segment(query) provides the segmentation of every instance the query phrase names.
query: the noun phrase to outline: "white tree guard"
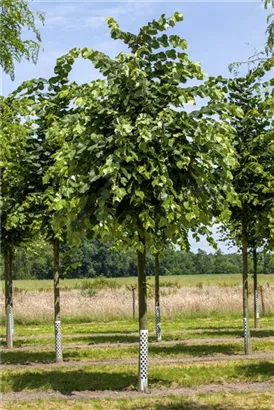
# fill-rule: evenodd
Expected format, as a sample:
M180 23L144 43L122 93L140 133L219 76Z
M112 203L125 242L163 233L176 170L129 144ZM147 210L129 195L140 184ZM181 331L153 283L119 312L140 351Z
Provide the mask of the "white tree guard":
M14 310L12 305L11 307L11 320L12 334L14 337Z
M244 317L244 342L245 352L248 352L249 348L248 350L249 344L249 332L248 321L247 317Z
M148 386L148 330L141 330L140 332L139 349L139 390L140 392L144 392L147 390Z
M62 338L61 325L61 321L55 321L55 346L56 358L56 362L61 362L63 361L62 344Z
M160 311L160 307L159 305L155 305L155 312L156 330L156 341L160 341L162 340L161 327Z
M259 310L258 295L258 291L259 290L255 289L255 311L256 319L259 319Z
M13 309L11 305L9 305L7 306L6 319L6 329L7 343L7 347L9 348L13 348Z

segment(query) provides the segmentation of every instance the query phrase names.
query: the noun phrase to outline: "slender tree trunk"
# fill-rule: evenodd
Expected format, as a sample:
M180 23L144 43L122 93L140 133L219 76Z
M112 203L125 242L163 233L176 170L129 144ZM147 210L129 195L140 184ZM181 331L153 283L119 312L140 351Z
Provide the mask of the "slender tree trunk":
M265 309L264 296L263 285L260 286L261 301L261 305L262 309L261 310L263 318L265 315Z
M244 337L244 346L245 354L247 355L251 354L250 332L249 328L248 305L248 268L247 245L247 241L246 228L245 223L243 223L242 242L242 250L243 272L243 276L242 274L243 280L243 315Z
M161 324L160 305L160 292L159 273L159 253L156 253L155 256L155 311L156 331L156 340L157 342L162 340L161 328Z
M60 267L59 263L60 245L59 241L56 237L53 242L53 257L54 261L53 268L54 290L54 315L55 337L55 342L56 362L63 362L62 345L61 319L60 316L60 287L59 283L60 277Z
M13 349L13 330L14 326L13 311L13 290L12 277L13 255L13 251L12 247L8 247L4 252L5 276L5 303L6 325L6 342L9 349Z
M259 328L259 312L258 293L258 285L257 276L258 272L257 267L257 251L255 246L253 249L253 264L254 284L254 325L255 329Z
M132 288L132 301L133 315L133 319L137 318L136 317L136 310L135 305L136 307L135 298L135 289L137 288L133 287Z
M140 335L139 344L139 359L138 382L138 387L140 392L146 392L148 387L148 341L147 318L147 289L145 268L145 264L146 260L145 251L143 253L138 251L137 255L138 271L138 287L139 309L139 331Z

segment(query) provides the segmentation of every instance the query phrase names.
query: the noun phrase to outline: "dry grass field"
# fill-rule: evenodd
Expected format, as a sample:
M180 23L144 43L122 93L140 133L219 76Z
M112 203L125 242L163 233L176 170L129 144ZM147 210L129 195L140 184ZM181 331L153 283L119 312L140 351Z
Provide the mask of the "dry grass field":
M241 286L225 287L216 286L196 287L184 287L170 286L161 288L161 308L163 317L171 318L177 316L204 316L209 314L220 313L232 314L241 312L242 305L241 296ZM88 321L101 319L130 318L132 315L132 292L124 286L111 289L95 289L91 288L77 289L68 289L62 292L61 299L62 317L67 320ZM51 322L53 314L53 292L49 290L35 291L28 291L20 290L15 292L14 299L15 319L21 323ZM274 311L274 285L269 284L264 286L264 301L266 314ZM153 313L154 305L154 295L153 288L148 290L149 297L148 308L150 313ZM1 301L1 313L3 316L4 310L4 299L2 296ZM136 310L137 308L137 296L136 298ZM252 302L250 305L252 311Z
M23 409L58 410L72 409L83 410L123 409L180 410L273 410L274 378L274 285L270 278L264 282L265 315L260 318L260 329L254 331L252 313L253 300L250 286L250 300L252 353L249 357L243 354L241 286L228 285L230 278L223 277L221 283L216 280L208 285L202 277L196 278L196 285L183 286L181 281L162 279L161 297L163 342L155 342L154 306L154 290L152 285L148 287L149 303L149 394L141 395L136 391L138 354L138 319L132 319L132 293L127 283L118 284L110 280L82 281L74 287L67 287L61 293L61 301L64 363L55 364L53 318L53 294L47 287L39 291L39 284L23 289L16 286L14 301L16 323L15 327L14 348L10 350L5 348L5 328L2 315L1 336L1 372L2 408L12 410ZM1 311L3 316L3 296L1 302Z

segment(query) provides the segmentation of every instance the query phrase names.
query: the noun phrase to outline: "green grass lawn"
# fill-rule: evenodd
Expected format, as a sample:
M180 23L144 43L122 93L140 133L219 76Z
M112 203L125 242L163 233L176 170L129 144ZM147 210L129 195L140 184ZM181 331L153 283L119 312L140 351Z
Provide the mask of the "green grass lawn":
M75 401L67 400L46 400L48 401L37 400L30 402L25 401L21 402L13 402L4 404L3 410L38 410L66 410L70 409L85 410L139 410L256 410L268 410L273 409L273 392L256 393L250 392L244 393L201 394L189 397L178 397L170 395L166 397L154 397L154 398L143 396L139 398L129 399L99 399Z
M166 320L162 319L162 327L163 333L176 332L186 333L187 332L212 332L211 337L225 337L234 331L234 336L240 335L242 331L242 318L240 314L230 315L220 315L216 314L205 317L178 317ZM62 331L63 335L71 335L76 334L85 335L102 333L106 334L110 333L134 333L138 332L138 320L128 319L105 321L99 320L81 323L77 323L62 321ZM28 325L22 324L17 324L15 328L15 340L17 336L23 337L32 336L54 335L53 321L52 323L45 323ZM268 332L273 332L274 328L274 317L270 316L260 318L260 323L261 329L252 331L254 335L271 336ZM148 328L150 335L155 335L155 322L153 317L148 322ZM5 337L5 324L0 324L0 336ZM250 318L250 324L252 330L252 317ZM195 338L200 336L195 334Z
M137 385L138 333L138 320L123 319L112 321L97 321L85 323L63 323L63 347L64 361L74 362L65 365L43 366L55 361L53 325L45 324L28 326L24 325L15 325L14 350L3 349L1 355L2 364L12 364L14 367L2 367L1 376L1 392L37 392L54 391L58 392L107 390L120 391L135 389ZM236 382L263 382L273 380L274 368L274 360L266 358L246 358L238 360L233 355L243 354L242 319L240 315L222 315L216 314L208 317L194 318L174 318L168 321L163 321L163 339L175 341L171 344L160 344L154 343L149 345L149 387L153 389L191 387L213 384L220 385ZM113 410L117 409L192 410L268 410L271 401L269 392L244 394L220 393L203 395L197 394L183 397L167 396L158 398L146 396L131 399L61 400L50 399L6 403L3 408L11 410L18 409L60 410L71 409L109 409ZM261 329L252 331L252 352L274 352L273 335L273 318L270 316L261 318ZM155 340L155 320L150 320L148 325L150 332L150 342ZM35 367L27 366L21 369L19 364L28 364L35 363ZM94 343L107 343L107 346L97 347ZM1 337L5 335L5 327L1 325ZM97 365L91 365L87 360L97 360ZM110 359L125 359L121 364ZM229 338L221 343L217 338ZM17 350L18 346L26 347L26 350ZM214 361L208 359L209 356L216 356ZM86 343L89 347L76 347ZM191 339L198 339L195 343L191 343ZM133 342L137 345L126 345ZM193 361L199 356L199 361Z
M222 286L232 286L241 285L242 281L242 277L241 274L235 274L231 275L223 274L212 274L210 275L190 275L168 276L162 276L160 280L163 286L166 282L168 285L172 282L176 283L182 287L187 286L211 286L215 285ZM53 280L14 280L14 287L17 288L26 290L53 289ZM83 281L88 281L92 283L95 279L65 279L61 281L61 289L71 289L80 287ZM123 286L137 285L137 277L131 277L127 278L111 278L110 281L115 281L118 285ZM260 284L264 284L269 283L274 284L274 275L266 275L260 274L258 278ZM154 277L148 277L148 282L153 282ZM1 281L1 288L4 289L4 281ZM250 282L252 278L250 275Z
M178 342L173 345L164 345L154 344L149 346L149 357L154 358L174 358L181 359L193 357L202 357L206 359L207 356L218 355L224 355L243 354L243 341L236 342L208 343L203 343L202 339L199 344L192 345L182 342ZM100 360L123 359L137 359L138 355L138 345L134 346L119 346L114 344L113 347L108 346L104 347L87 347L83 348L67 347L65 339L63 351L64 360L76 361L81 360ZM32 350L30 345L28 350L21 351L15 349L11 350L2 350L1 355L1 362L11 364L26 364L30 362L49 363L55 361L54 342L52 341L50 349L43 348ZM274 341L266 341L252 340L252 350L254 353L261 352L274 352Z
M79 368L55 367L51 369L39 368L24 370L2 370L1 379L1 388L2 392L37 391L63 391L63 392L88 390L92 391L97 390L115 390L119 391L127 389L131 386L136 386L136 365L125 365L111 364L98 367L90 366L83 366ZM202 385L202 384L238 382L259 382L273 380L274 366L274 360L244 360L241 361L197 363L159 364L150 364L149 371L149 378L150 388L169 387L190 387Z

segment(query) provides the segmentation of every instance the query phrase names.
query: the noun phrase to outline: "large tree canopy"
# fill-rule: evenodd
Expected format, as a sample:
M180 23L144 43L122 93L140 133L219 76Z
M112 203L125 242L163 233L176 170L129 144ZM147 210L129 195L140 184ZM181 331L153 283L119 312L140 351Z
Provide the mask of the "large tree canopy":
M0 46L0 64L4 72L10 75L13 80L15 75L14 68L15 62L20 62L24 58L33 62L36 63L38 57L38 53L41 46L41 38L40 33L36 26L35 16L42 22L44 22L44 14L39 12L34 13L30 10L28 1L22 0L1 0L0 3L1 10L0 29L0 35L1 39ZM26 29L32 32L35 38L24 39L24 34L21 32Z
M211 222L218 209L223 209L227 196L233 201L233 190L231 186L231 167L235 165L234 153L231 143L233 129L226 120L231 109L236 116L240 111L220 103L223 94L215 79L211 77L205 84L194 86L183 86L190 79L203 80L205 76L199 64L190 60L186 52L187 42L176 35L158 34L182 20L182 15L176 12L170 19L163 16L141 28L138 35L122 32L114 19L108 18L112 38L124 41L131 53L121 53L114 59L91 49L73 50L59 60L55 69L56 77L50 83L65 83L58 96L71 99L70 110L50 127L47 137L54 143L61 144L61 148L55 155L56 162L44 178L46 182L57 175L63 179L58 197L54 199L52 206L59 210L63 209L69 220L82 218L86 227L109 239L115 239L136 249L141 249L144 238L147 245L154 246L160 227L165 233L165 238L175 243L185 242L188 229L197 228L204 232L204 227ZM67 77L74 60L79 56L91 60L104 76L104 80L97 80L79 87L67 84ZM200 110L189 112L185 109L185 103L195 103L196 98L209 98L210 102ZM215 119L211 114L219 114Z

